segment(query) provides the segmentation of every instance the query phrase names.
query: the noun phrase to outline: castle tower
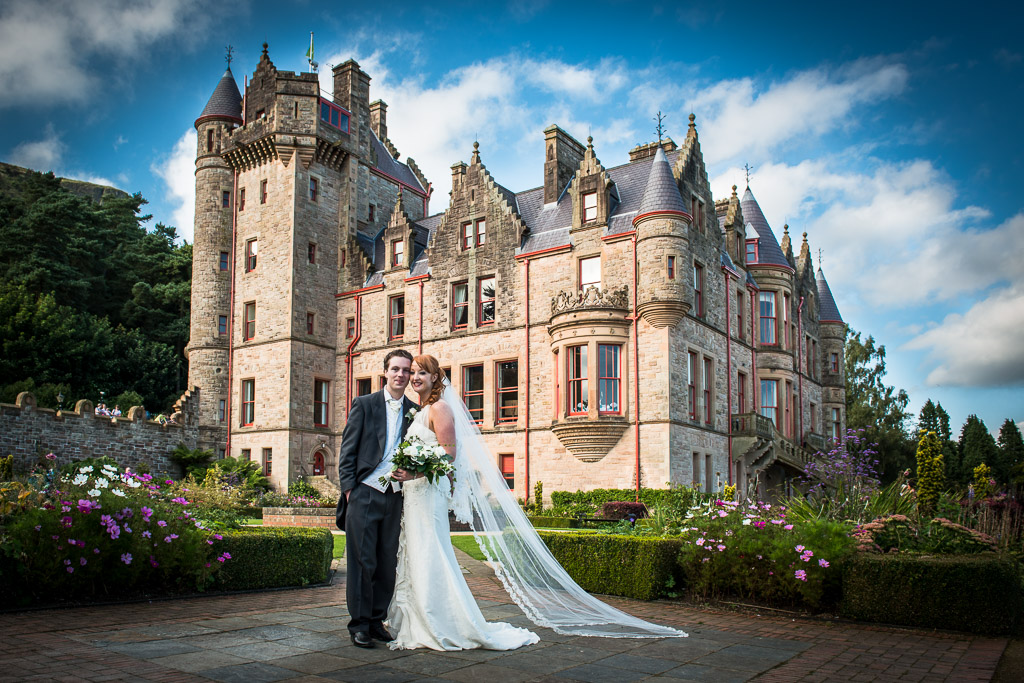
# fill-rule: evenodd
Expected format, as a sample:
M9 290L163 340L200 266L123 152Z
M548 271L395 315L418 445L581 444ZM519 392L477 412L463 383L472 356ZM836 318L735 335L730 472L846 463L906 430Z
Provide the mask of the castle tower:
M820 317L820 331L822 346L822 361L824 368L822 376L823 406L823 422L826 427L826 437L835 438L844 432L846 423L845 406L845 360L844 349L846 325L841 316L823 272L819 265L816 275Z
M232 258L232 221L236 202L233 170L221 154L232 129L242 123L242 99L229 67L224 73L207 104L194 124L197 131L196 182L190 329L190 339L186 349L189 362L189 387L201 387L199 414L200 423L199 446L222 455L227 440L228 336L230 321L229 295L232 269L236 266Z
M691 266L687 231L693 218L686 213L685 206L664 151L659 147L650 168L649 178L633 225L637 233L637 259L640 263L638 285L638 313L654 327L672 327L692 308L685 277Z

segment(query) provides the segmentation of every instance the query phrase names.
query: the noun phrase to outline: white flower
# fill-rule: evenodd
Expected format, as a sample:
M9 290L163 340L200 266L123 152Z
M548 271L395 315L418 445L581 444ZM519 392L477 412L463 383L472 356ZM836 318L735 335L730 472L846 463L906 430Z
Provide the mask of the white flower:
M112 493L117 496L122 497L126 495L122 490L118 489L111 489L111 493Z
M79 469L80 474L81 473L89 473L93 471L93 467L91 466L87 466Z
M97 497L100 495L100 491L97 489L93 489L87 492L89 496L93 497Z
M137 488L141 486L140 482L137 481L133 479L130 479L125 482L128 487L133 488Z
M80 486L85 484L89 479L87 475L82 474L78 474L72 479L71 483L76 486Z
M742 520L742 525L747 526L751 524L751 520L752 519L746 518Z
M98 488L104 489L109 486L109 481L104 478L97 478L94 485Z
M411 408L406 414L406 419L411 420L413 419L418 412L418 408Z

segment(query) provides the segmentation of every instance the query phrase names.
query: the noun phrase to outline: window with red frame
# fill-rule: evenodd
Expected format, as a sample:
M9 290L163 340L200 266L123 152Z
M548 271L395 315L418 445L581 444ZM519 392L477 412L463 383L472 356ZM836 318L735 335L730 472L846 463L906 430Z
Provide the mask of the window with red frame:
M468 295L468 283L466 282L452 284L452 329L465 329L468 325L469 308Z
M224 190L222 193L222 208L230 208L230 191Z
M583 194L583 222L588 222L597 219L597 192L589 192Z
M477 295L478 303L478 325L485 325L494 323L496 311L495 308L495 277L479 278Z
M246 262L246 272L250 272L255 270L257 265L258 247L258 243L257 239L251 239L246 242L245 252Z
M218 422L224 422L226 418L226 399L220 399L218 405Z
M830 364L832 373L839 373L839 358L838 353L830 353Z
M375 204L369 204L368 215L368 221L372 223L375 219Z
M567 381L568 415L584 415L588 413L589 399L588 374L588 345L568 346L567 365Z
M817 351L817 341L812 339L810 347L811 353L810 373L813 378L817 379L819 376L817 361L818 356Z
M310 201L315 202L317 201L318 189L318 180L315 178L310 178L309 183L309 197Z
M218 334L222 336L227 334L227 315L219 315L218 318Z
M741 414L745 412L746 402L746 388L747 378L745 374L741 372L737 372L737 387L738 409L737 413Z
M307 334L314 335L315 327L315 313L308 312L306 316L306 322Z
M810 403L809 407L809 411L810 433L817 433L817 421L816 417L817 411L817 407L815 403Z
M704 302L703 298L704 282L704 269L700 264L694 263L693 270L694 306L694 314L699 317L704 317Z
M473 243L472 224L471 222L462 223L461 230L461 244L463 251L471 248Z
M705 206L703 201L698 201L697 209L698 211L696 218L701 233L704 233L705 229L705 221L704 210Z
M621 378L620 357L621 345L599 344L598 349L599 413L606 414L621 414Z
M308 258L308 262L315 265L317 256L317 244L310 242L308 245L308 253L307 251Z
M482 246L486 243L486 219L482 218L475 221L475 243L477 247Z
M675 279L676 265L676 257L672 255L667 257L667 269L668 279Z
M372 380L369 378L364 378L362 379L357 379L356 384L356 396L361 396L370 394L372 391Z
M515 485L514 480L514 454L499 454L499 465L502 476L509 490L514 490Z
M698 364L699 360L698 354L692 351L688 353L688 364L687 368L688 374L689 406L689 417L691 421L697 421L697 377L699 370Z
M254 423L255 403L255 379L246 379L241 381L241 403L240 420L241 426L250 426Z
M743 291L737 288L736 293L736 304L737 312L736 316L737 330L736 337L742 340L745 339L745 331L746 327L745 322L745 299Z
M765 345L776 345L776 296L775 292L769 291L759 292L760 342Z
M579 271L578 276L580 285L578 290L585 291L590 287L601 288L601 263L600 256L586 257L579 260Z
M839 408L832 408L831 412L832 416L832 439L838 442L841 438L841 417Z
M760 413L771 420L773 424L778 428L778 380L761 379Z
M518 421L518 361L498 361L495 366L496 386L497 422L503 424Z
M391 266L394 267L401 266L403 262L404 248L404 240L400 239L396 239L391 241Z
M256 302L248 302L244 304L244 319L243 340L249 340L254 339L256 327Z
M245 188L240 188L239 191L238 209L240 212L245 210Z
M262 180L260 187L260 203L265 204L267 199L268 193L268 180Z
M751 264L756 264L758 261L758 249L757 240L746 240L746 263Z
M346 133L350 132L349 127L350 116L349 112L321 97L320 102L320 120L325 123Z
M404 335L404 295L396 295L389 298L389 340L395 340L401 339Z
M794 403L792 389L792 383L787 381L785 385L786 393L785 398L784 431L786 435L791 437L796 433L794 428L795 420Z
M789 322L790 297L788 293L783 293L782 299L783 301L781 311L781 322L785 340L785 347L790 350L793 346L792 331Z
M351 317L346 319L346 330L345 334L347 339L353 338L355 334L355 319Z
M706 357L703 359L702 388L702 393L704 412L704 419L705 423L710 425L712 422L713 409L712 400L712 385L713 381L712 360Z
M251 461L251 449L241 449L241 456L240 456L243 461Z
M484 401L484 373L483 364L477 365L464 366L462 370L462 398L473 421L477 424L483 423Z
M266 476L272 476L272 448L263 448L264 474Z
M229 268L229 252L220 252L219 263L219 269L222 271L227 271Z
M319 427L327 427L329 414L329 389L330 385L329 381L316 379L314 383L313 412L313 418L314 426Z

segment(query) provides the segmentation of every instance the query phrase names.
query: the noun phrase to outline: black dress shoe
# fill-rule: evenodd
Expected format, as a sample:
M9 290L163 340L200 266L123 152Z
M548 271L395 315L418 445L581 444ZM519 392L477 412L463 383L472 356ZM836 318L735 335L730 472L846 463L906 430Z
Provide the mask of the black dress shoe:
M375 644L369 633L361 631L356 632L351 632L351 638L352 642L355 646L363 648L374 648Z
M372 638L387 643L396 639L381 625L370 625L369 634Z

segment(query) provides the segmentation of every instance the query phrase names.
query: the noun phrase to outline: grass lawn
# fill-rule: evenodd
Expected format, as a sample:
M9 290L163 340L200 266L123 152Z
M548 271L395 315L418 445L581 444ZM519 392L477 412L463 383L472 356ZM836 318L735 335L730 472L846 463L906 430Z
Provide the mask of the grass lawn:
M263 520L258 518L242 518L239 522L243 525L262 525Z
M451 539L454 546L465 552L475 559L482 561L484 557L472 535L452 535ZM344 557L345 539L345 535L341 534L333 537L334 542L333 559L340 559Z

